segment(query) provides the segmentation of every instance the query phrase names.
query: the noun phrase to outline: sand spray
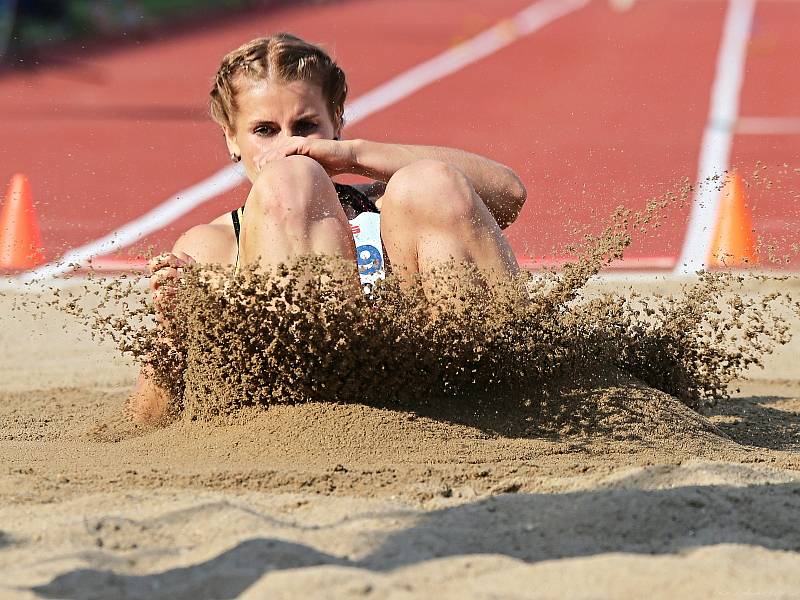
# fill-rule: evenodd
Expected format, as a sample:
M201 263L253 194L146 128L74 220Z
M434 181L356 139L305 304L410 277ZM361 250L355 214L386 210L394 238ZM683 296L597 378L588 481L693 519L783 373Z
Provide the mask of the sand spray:
M450 262L405 282L396 273L376 282L370 294L355 294L342 280L353 268L329 257L308 256L266 272L246 271L236 275L221 266L189 267L173 290L173 301L157 310L139 276L126 276L74 289L55 289L40 299L84 321L97 337L114 340L118 348L150 370L159 385L168 392L173 417L204 419L233 414L245 407L314 401L355 402L414 410L425 404L456 400L481 410L492 406L536 412L540 429L565 410L580 410L579 403L566 401L578 381L585 390L622 374L673 396L695 410L728 396L730 383L791 338L789 315L800 315L800 304L790 294L794 276L703 271L677 295L595 292L586 284L612 261L620 258L633 240L657 230L669 209L686 202L693 189L685 182L637 212L620 207L600 234L585 234L581 246L570 249L579 257L556 270L527 273L502 284L490 283L472 266ZM755 279L766 282L772 291L753 295L742 290ZM19 308L30 311L34 300L26 299Z

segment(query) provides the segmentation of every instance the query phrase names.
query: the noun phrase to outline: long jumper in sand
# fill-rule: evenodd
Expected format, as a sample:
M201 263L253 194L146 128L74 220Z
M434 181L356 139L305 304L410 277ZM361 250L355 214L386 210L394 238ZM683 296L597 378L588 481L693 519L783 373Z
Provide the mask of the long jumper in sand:
M344 73L323 49L286 33L249 41L223 58L211 92L211 115L222 128L232 162L241 162L252 186L243 207L225 213L208 224L194 226L180 237L170 252L151 260L151 286L157 302L169 302L170 284L188 264L216 264L265 270L308 254L337 256L353 260L353 287L358 286L357 259L349 220L366 211L379 213L382 248L393 271L406 277L425 273L447 261L469 262L494 279L508 279L518 272L517 262L501 230L516 220L527 196L525 188L513 170L484 157L453 148L382 143L360 139L341 140L347 86ZM156 385L147 369L143 369L127 407L136 421L157 422L168 406L167 393ZM370 185L349 186L332 182L331 176L352 173L375 180Z

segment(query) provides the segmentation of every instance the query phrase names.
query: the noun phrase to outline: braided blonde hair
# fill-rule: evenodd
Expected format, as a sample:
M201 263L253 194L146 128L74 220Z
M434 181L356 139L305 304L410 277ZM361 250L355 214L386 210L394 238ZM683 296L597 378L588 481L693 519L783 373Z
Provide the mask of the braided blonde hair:
M236 95L238 78L242 77L253 80L273 79L286 82L303 81L319 85L328 103L329 112L337 132L343 125L344 104L347 94L345 74L323 49L288 33L279 33L268 37L256 38L225 55L217 72L211 92L211 116L224 130L231 133L235 132L234 124L237 108Z

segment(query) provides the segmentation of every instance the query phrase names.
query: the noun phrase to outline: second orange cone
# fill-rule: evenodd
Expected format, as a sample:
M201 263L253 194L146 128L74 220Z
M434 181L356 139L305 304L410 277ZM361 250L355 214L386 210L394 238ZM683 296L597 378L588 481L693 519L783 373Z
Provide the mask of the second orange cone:
M17 174L12 177L0 215L0 269L11 270L26 269L36 267L44 262L41 250L41 235L36 217L29 182L23 174Z
M752 219L747 207L744 191L744 184L737 171L727 174L721 194L717 220L708 263L712 267L751 266L757 263L756 243Z

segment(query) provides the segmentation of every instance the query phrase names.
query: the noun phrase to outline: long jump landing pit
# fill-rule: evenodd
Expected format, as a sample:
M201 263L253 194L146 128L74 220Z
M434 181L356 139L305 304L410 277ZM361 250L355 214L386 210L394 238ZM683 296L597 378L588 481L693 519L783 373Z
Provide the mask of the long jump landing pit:
M639 597L644 588L655 597L700 597L712 592L755 589L771 595L789 594L798 584L800 537L794 521L800 502L800 385L794 363L797 341L779 350L735 398L699 413L621 372L607 372L562 393L559 412L513 412L499 402L494 407L421 403L414 411L351 403L312 403L245 410L220 421L180 419L164 429L146 430L131 426L120 414L136 370L109 345L95 343L77 321L26 296L2 296L3 312L14 315L3 330L0 456L0 569L4 596L39 598L151 597L196 598L325 596L329 597L489 597L490 593L516 597ZM636 283L640 292L675 291L674 282ZM623 284L611 282L593 288L619 289ZM765 292L754 282L747 293ZM530 429L547 419L549 429Z
M542 413L441 404L411 410L353 403L312 403L243 411L223 421L179 420L163 430L138 430L120 416L136 370L109 345L96 344L76 321L29 298L2 295L2 388L0 392L0 595L24 598L435 597L659 598L751 595L792 598L800 587L798 551L800 388L796 363L797 341L778 351L735 398L699 413L621 372L604 372L562 396L563 410ZM517 248L537 257L564 242L564 222L583 218L592 203L562 201L585 196L618 203L618 193L640 199L664 192L663 183L695 174L726 3L643 2L611 22L605 2L593 2L536 36L526 39L353 126L352 136L373 137L395 122L405 122L407 138L427 142L439 135L510 163L551 201L538 212L527 212L511 236ZM32 85L25 75L3 82L11 105L2 112L26 172L49 164L47 179L37 182L50 253L88 242L152 209L155 202L212 174L225 159L217 131L202 123L209 64L252 32L253 22L244 18L212 35L204 32L111 55L84 67L32 74L41 103L20 109L15 91ZM332 23L330 5L313 15L287 10L281 17L286 27L335 46L344 63L352 65L354 98L384 83L371 61L390 62L388 75L400 74L530 4L509 0L497 14L474 2L458 30L441 28L450 15L442 3L428 13L429 27L399 49L364 13ZM742 116L732 154L734 164L796 157L790 132L757 139L752 118L791 118L793 79L774 76L791 52L772 52L778 31L790 23L791 3L759 2L743 91ZM116 77L120 67L140 59L185 66L185 79L171 81L152 112L134 101L146 82ZM791 231L797 215L763 192L757 230L775 235ZM688 215L679 213L644 248L644 255L677 255ZM517 93L472 98L475 129L460 128L450 98L469 98L488 81ZM601 285L651 292L657 285L674 290L677 283L616 280ZM182 229L223 211L209 202L177 223ZM80 142L67 150L51 142L54 124ZM397 17L414 24L431 2L416 2ZM348 10L387 14L383 2L351 2ZM137 157L116 152L122 127ZM168 245L176 232L160 230L147 242ZM669 12L682 3L691 17L672 21ZM92 110L104 117L95 129L81 118ZM157 147L148 146L166 128L177 133ZM172 69L144 69L138 76L162 78ZM619 111L627 103L648 107L643 111ZM568 63L562 60L565 39L571 40ZM359 61L362 43L375 50ZM537 140L537 154L529 160L530 140Z

